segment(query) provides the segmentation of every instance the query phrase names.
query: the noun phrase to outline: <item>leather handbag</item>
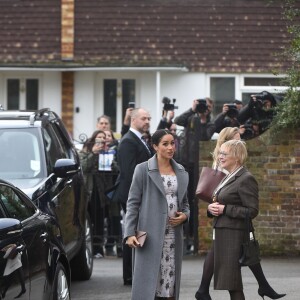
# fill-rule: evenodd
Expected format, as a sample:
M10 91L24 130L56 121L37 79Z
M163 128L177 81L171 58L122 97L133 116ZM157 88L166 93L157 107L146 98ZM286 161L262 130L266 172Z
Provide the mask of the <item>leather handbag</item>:
M206 202L211 203L212 201L213 194L215 190L219 184L226 175L225 173L217 169L218 168L214 169L209 167L202 167L202 169L197 186L196 193L196 197Z
M140 247L143 247L146 240L147 234L146 232L142 231L136 231L136 237L140 245Z
M243 266L250 266L256 264L260 262L260 252L259 243L256 239L254 234L254 230L250 232L250 224L253 225L249 216L249 210L247 209L245 221L245 236L243 244L241 246L241 254L239 260L240 265ZM251 237L250 239L250 235L251 233Z

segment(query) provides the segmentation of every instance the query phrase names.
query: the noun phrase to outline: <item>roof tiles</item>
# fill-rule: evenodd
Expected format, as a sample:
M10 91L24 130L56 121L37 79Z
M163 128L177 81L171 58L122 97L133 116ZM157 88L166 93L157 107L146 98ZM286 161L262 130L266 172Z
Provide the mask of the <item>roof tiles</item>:
M290 42L282 15L281 1L276 1L270 4L269 1L230 0L160 0L75 0L75 28L74 61L63 63L60 59L60 0L2 0L0 6L0 36L0 63L58 64L84 66L126 67L149 66L177 66L186 67L191 71L214 72L269 72L280 63L280 58L273 54L281 51Z

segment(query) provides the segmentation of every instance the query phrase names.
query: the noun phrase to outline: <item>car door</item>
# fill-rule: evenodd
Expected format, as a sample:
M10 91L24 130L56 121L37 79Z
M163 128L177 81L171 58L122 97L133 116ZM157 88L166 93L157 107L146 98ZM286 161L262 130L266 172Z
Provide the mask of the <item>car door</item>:
M22 296L22 299L43 299L44 288L46 280L47 260L48 251L46 226L41 217L40 212L24 194L18 190L13 188L9 185L0 182L0 205L3 215L12 219L21 221L22 229L21 233L12 238L8 237L5 241L1 240L1 252L6 253L10 245L16 245L19 250L15 258L5 256L1 256L1 265L4 270L0 270L1 274L1 287L2 297L6 299L13 299L18 296ZM14 265L9 269L8 264L9 264ZM6 263L2 260L6 258Z
M78 206L76 192L76 183L73 178L77 175L71 174L66 178L60 178L58 177L51 187L51 206L50 206L53 213L58 220L60 227L64 245L66 251L71 258L76 251L78 246L78 240L80 237L81 229L76 218L78 213L76 207ZM53 172L54 165L58 159L72 158L70 150L66 142L56 126L56 124L50 124L43 132L44 137L47 161L48 163L49 173Z

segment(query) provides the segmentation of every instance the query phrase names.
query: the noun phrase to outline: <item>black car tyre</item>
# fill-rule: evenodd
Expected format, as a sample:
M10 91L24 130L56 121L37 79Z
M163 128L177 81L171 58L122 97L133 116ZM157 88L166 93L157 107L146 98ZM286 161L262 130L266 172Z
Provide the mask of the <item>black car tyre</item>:
M52 300L70 300L70 290L66 273L64 266L59 262L58 262L55 273L52 294Z
M85 226L85 237L82 244L81 248L79 252L74 258L71 262L72 276L72 281L73 279L80 280L87 280L91 277L93 269L93 264L92 231L91 222L89 217L88 214L86 219Z

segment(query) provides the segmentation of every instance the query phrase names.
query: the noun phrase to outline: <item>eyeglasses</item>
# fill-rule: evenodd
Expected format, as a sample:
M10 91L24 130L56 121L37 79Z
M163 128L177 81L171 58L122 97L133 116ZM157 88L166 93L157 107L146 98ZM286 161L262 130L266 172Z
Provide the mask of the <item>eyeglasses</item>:
M218 156L223 156L225 157L231 154L224 152L218 152Z

